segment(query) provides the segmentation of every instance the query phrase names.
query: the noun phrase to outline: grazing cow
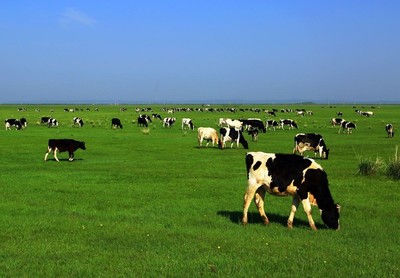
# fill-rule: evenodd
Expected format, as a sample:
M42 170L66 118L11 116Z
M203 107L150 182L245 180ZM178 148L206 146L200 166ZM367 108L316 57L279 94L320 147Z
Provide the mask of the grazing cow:
M246 154L246 161L248 181L248 185L244 196L243 213L242 223L247 224L248 220L248 209L253 198L264 223L269 225L269 220L264 211L264 200L266 192L276 196L293 196L291 211L287 223L288 228L293 228L293 222L296 211L301 201L310 226L313 230L317 230L311 212L311 198L315 201L321 212L321 217L326 226L331 229L339 229L339 210L340 206L334 202L329 189L327 175L323 168L312 159L292 154L278 154L259 152L250 152Z
M84 123L82 119L78 117L74 117L73 120L74 125L79 125L77 126L81 127L85 124Z
M195 127L194 126L193 121L189 118L183 118L182 121L182 130L185 129L187 128L185 127L187 127L192 130L194 130Z
M236 120L226 119L226 123L228 128L234 128L238 130L242 130L243 122L239 121L241 120Z
M247 130L250 130L250 128L257 129L263 132L264 134L266 131L266 129L264 124L262 120L260 119L252 118L248 118L250 119L240 119L239 121L243 123Z
M47 125L50 118L51 117L41 117L41 119L40 124L44 124L42 125L46 124Z
M390 138L394 137L394 128L392 124L387 124L385 127L386 133L387 131L388 138Z
M328 159L329 151L329 150L326 145L323 138L320 134L314 133L298 133L294 138L295 145L293 151L293 153L298 153L303 156L304 151L314 151L315 157L317 153L319 153L319 157L324 159Z
M275 128L279 126L277 121L275 120L267 120L265 126L267 127L265 128L270 128L274 130L274 131L277 129Z
M258 137L259 133L258 129L254 127L250 127L248 130L248 135L251 135L252 139L253 142L257 142L258 141Z
M245 139L241 131L234 128L221 128L220 131L222 144L222 148L226 147L226 142L232 142L231 144L231 148L232 148L234 143L235 141L238 148L240 143L243 145L244 149L248 149L248 143Z
M47 152L45 154L44 160L47 161L48 154L53 151L53 155L56 161L59 162L59 160L57 156L57 152L63 152L68 151L69 155L69 161L73 161L74 159L74 153L77 149L81 148L79 149L85 150L86 149L85 144L85 142L78 141L71 139L49 139Z
M162 120L162 118L160 114L153 113L152 116L155 120L156 119Z
M20 123L22 127L23 128L27 127L28 122L27 122L26 118L21 118L20 121Z
M283 130L285 125L289 126L289 129L293 129L294 128L298 129L298 127L294 120L288 119L281 119L280 121L280 125Z
M141 127L148 127L148 123L146 119L147 118L140 117L140 115L137 119L137 125Z
M340 117L344 116L343 115L343 112L339 111L338 113L337 111L337 116Z
M140 114L139 117L145 119L147 123L152 123L151 117L149 115L145 114Z
M12 126L16 128L16 130L20 130L22 127L21 121L18 119L6 119L5 122L5 129L10 131Z
M49 118L49 119L47 123L48 127L58 127L58 123L59 124L57 120L54 118Z
M205 140L207 141L206 146L207 148L211 140L213 147L217 144L219 148L222 148L222 145L217 132L214 128L208 127L199 127L198 130L198 138L199 148L203 147L202 146L202 141Z
M352 123L353 122L343 121L340 126L338 133L343 132L345 131L343 130L347 130L347 132L348 134L352 133L353 129L356 129L356 124Z
M174 117L167 117L163 119L163 127L170 127L176 122L176 118Z
M117 129L115 128L121 128L122 130L123 126L123 124L122 126L120 119L116 118L112 118L111 128Z
M337 126L341 126L342 123L346 121L345 120L341 118L332 118L331 121L331 127Z

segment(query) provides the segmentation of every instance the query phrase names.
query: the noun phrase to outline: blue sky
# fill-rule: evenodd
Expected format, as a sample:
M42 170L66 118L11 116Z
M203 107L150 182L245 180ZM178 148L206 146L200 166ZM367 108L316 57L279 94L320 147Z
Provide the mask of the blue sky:
M270 1L266 0L246 1L235 0L104 1L16 1L0 2L0 103L52 103L56 102L93 103L105 102L164 103L218 102L265 103L299 101L330 102L374 102L391 101L400 103L400 1L337 0L333 1Z

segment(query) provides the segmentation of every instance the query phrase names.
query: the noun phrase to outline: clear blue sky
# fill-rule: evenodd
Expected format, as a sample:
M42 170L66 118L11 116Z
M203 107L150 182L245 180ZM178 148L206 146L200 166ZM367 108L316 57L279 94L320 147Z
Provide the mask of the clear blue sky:
M69 102L134 102L138 103L191 102L242 102L249 103L299 100L303 101L372 102L391 101L400 102L400 1L339 0L329 1L285 1L195 0L87 1L40 0L30 1L0 1L0 103Z

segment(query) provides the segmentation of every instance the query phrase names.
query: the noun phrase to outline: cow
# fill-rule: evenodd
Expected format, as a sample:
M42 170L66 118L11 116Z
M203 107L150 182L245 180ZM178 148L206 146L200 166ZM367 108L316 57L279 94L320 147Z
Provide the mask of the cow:
M235 141L238 148L240 142L244 148L244 149L248 149L248 143L245 139L241 131L234 128L226 128L222 127L224 128L220 128L220 131L222 146L221 148L224 148L226 146L226 142L232 142L231 144L231 148L232 148L234 143Z
M331 127L337 126L341 126L341 125L345 120L342 118L332 118L331 121Z
M198 138L199 148L203 147L202 146L202 141L205 140L207 141L206 146L207 148L211 140L213 147L217 144L219 148L222 148L222 144L220 140L217 132L214 128L208 127L199 127L198 130Z
M162 118L160 114L154 113L152 114L152 118L162 120Z
M77 126L81 127L85 124L84 123L82 119L78 117L74 117L73 120L74 125L79 125Z
M49 120L51 117L41 117L41 119L40 124L45 125L43 124L47 125Z
M248 135L252 135L251 136L253 142L257 142L258 141L258 137L259 133L258 129L254 127L250 127L248 130Z
M111 123L112 121L111 126L111 128L117 129L118 128L122 129L123 128L123 124L122 126L120 119L116 118L112 118Z
M289 126L289 129L293 129L294 128L298 129L298 127L295 121L290 119L281 119L280 122L280 126L283 130L285 125Z
M137 119L137 125L143 127L148 127L148 123L152 121L150 116L145 114L140 114Z
M182 130L185 129L187 128L185 127L187 127L192 130L194 130L195 127L194 126L192 119L188 118L182 118Z
M79 141L77 141L73 139L49 139L48 144L48 146L47 150L45 154L44 161L47 161L48 154L53 151L53 155L56 161L59 162L59 160L57 156L57 152L63 152L68 151L69 155L69 160L71 163L74 159L74 153L77 149L81 148L79 149L85 150L86 149L85 142Z
M243 123L243 124L246 128L248 130L251 128L255 128L264 133L266 132L266 129L264 124L262 120L260 119L254 118L251 118L247 119L240 119L239 121Z
M258 152L248 152L246 155L246 162L248 183L244 198L242 223L247 225L248 219L248 209L253 198L264 224L269 224L269 220L264 211L264 201L266 192L272 195L279 196L293 196L291 211L287 223L288 228L292 229L295 214L298 207L301 202L308 219L310 227L314 230L318 230L312 217L310 201L314 201L314 204L318 206L321 212L321 217L324 223L329 229L340 229L339 218L339 214L340 206L334 202L328 186L328 181L326 173L321 166L312 159L303 157L295 154L281 154Z
M356 124L352 123L353 122L343 121L340 126L338 133L343 132L345 131L343 130L347 130L348 135L349 134L352 133L353 129L354 129L356 128Z
M386 124L385 129L387 133L389 139L390 138L394 137L394 128L392 124Z
M26 119L27 118L21 118L20 121L20 123L22 127L23 128L27 127L28 123Z
M55 118L49 118L48 123L47 121L47 125L50 129L50 127L58 127L59 123L58 122Z
M176 118L174 117L167 117L163 119L163 127L170 127L176 122Z
M294 140L295 145L293 151L293 153L298 153L303 156L304 151L314 151L314 158L316 157L317 153L319 153L319 157L323 159L328 159L329 151L322 136L320 134L314 133L300 133L295 135Z
M15 127L17 131L22 129L22 125L20 120L18 119L6 119L5 122L5 129L7 130L11 130L11 127Z
M226 123L228 128L235 128L237 130L242 130L243 124L244 123L239 120L236 120L226 119Z
M277 129L275 128L279 126L277 121L275 120L266 120L266 125L265 123L266 128L270 128L274 130L274 131Z

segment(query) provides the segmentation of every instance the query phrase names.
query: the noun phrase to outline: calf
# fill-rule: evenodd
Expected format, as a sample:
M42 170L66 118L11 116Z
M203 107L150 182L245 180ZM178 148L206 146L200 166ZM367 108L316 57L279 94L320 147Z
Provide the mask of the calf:
M207 148L211 140L213 148L214 147L216 143L220 149L221 147L222 149L222 144L218 136L218 135L217 131L213 128L209 127L199 127L198 130L198 138L199 148L203 147L202 146L202 141L205 140L207 141L206 146Z
M310 227L314 230L317 230L316 226L312 217L310 199L314 198L321 212L321 217L326 226L331 229L339 229L339 210L340 206L334 202L329 189L327 175L323 168L312 159L306 158L293 154L278 154L259 152L250 152L246 154L246 160L248 183L244 198L242 223L247 224L248 220L248 209L253 198L264 223L269 225L269 220L264 211L264 201L266 192L276 196L292 196L292 208L287 223L288 228L293 228L293 222L296 211L301 201L307 215Z
M390 138L394 137L394 128L392 124L387 124L385 127L386 133L387 131L388 138Z
M167 117L163 119L163 127L170 127L176 122L176 118L174 117Z
M6 119L5 122L5 129L7 130L11 130L11 127L15 127L17 129L15 130L20 130L22 127L22 125L19 119Z
M114 129L118 128L122 129L123 127L121 123L120 119L116 118L112 118L111 128L115 128Z
M324 159L328 159L329 151L321 135L316 133L299 133L294 137L295 147L294 145L293 153L298 153L303 156L304 151L314 151L315 156L315 158L317 153L319 153L319 157Z
M234 143L235 141L238 148L240 142L244 148L244 149L248 149L248 143L243 136L242 132L241 131L234 128L221 128L220 131L222 144L222 148L224 148L226 146L226 142L232 142L231 144L231 148L232 148Z
M74 125L79 125L77 126L81 127L85 124L84 123L82 119L78 117L74 117L73 120Z
M283 130L285 125L289 126L289 129L293 129L294 128L298 129L298 127L294 120L288 119L281 119L280 121L280 125Z
M356 124L355 124L351 122L343 121L340 126L338 133L344 132L344 130L348 130L347 131L348 134L352 133L353 129L357 128L356 127Z
M187 128L187 127L192 130L194 130L194 126L193 121L189 118L183 118L182 121L182 130Z
M266 123L266 128L270 128L274 130L275 132L276 128L277 127L279 126L277 121L275 120L267 120Z
M84 150L86 149L85 144L85 142L78 141L71 139L49 139L47 152L45 154L44 160L47 161L48 154L53 151L53 155L56 161L59 162L59 160L57 156L57 152L63 152L68 151L69 155L69 161L73 161L74 159L74 151L75 151L80 148L80 149Z

